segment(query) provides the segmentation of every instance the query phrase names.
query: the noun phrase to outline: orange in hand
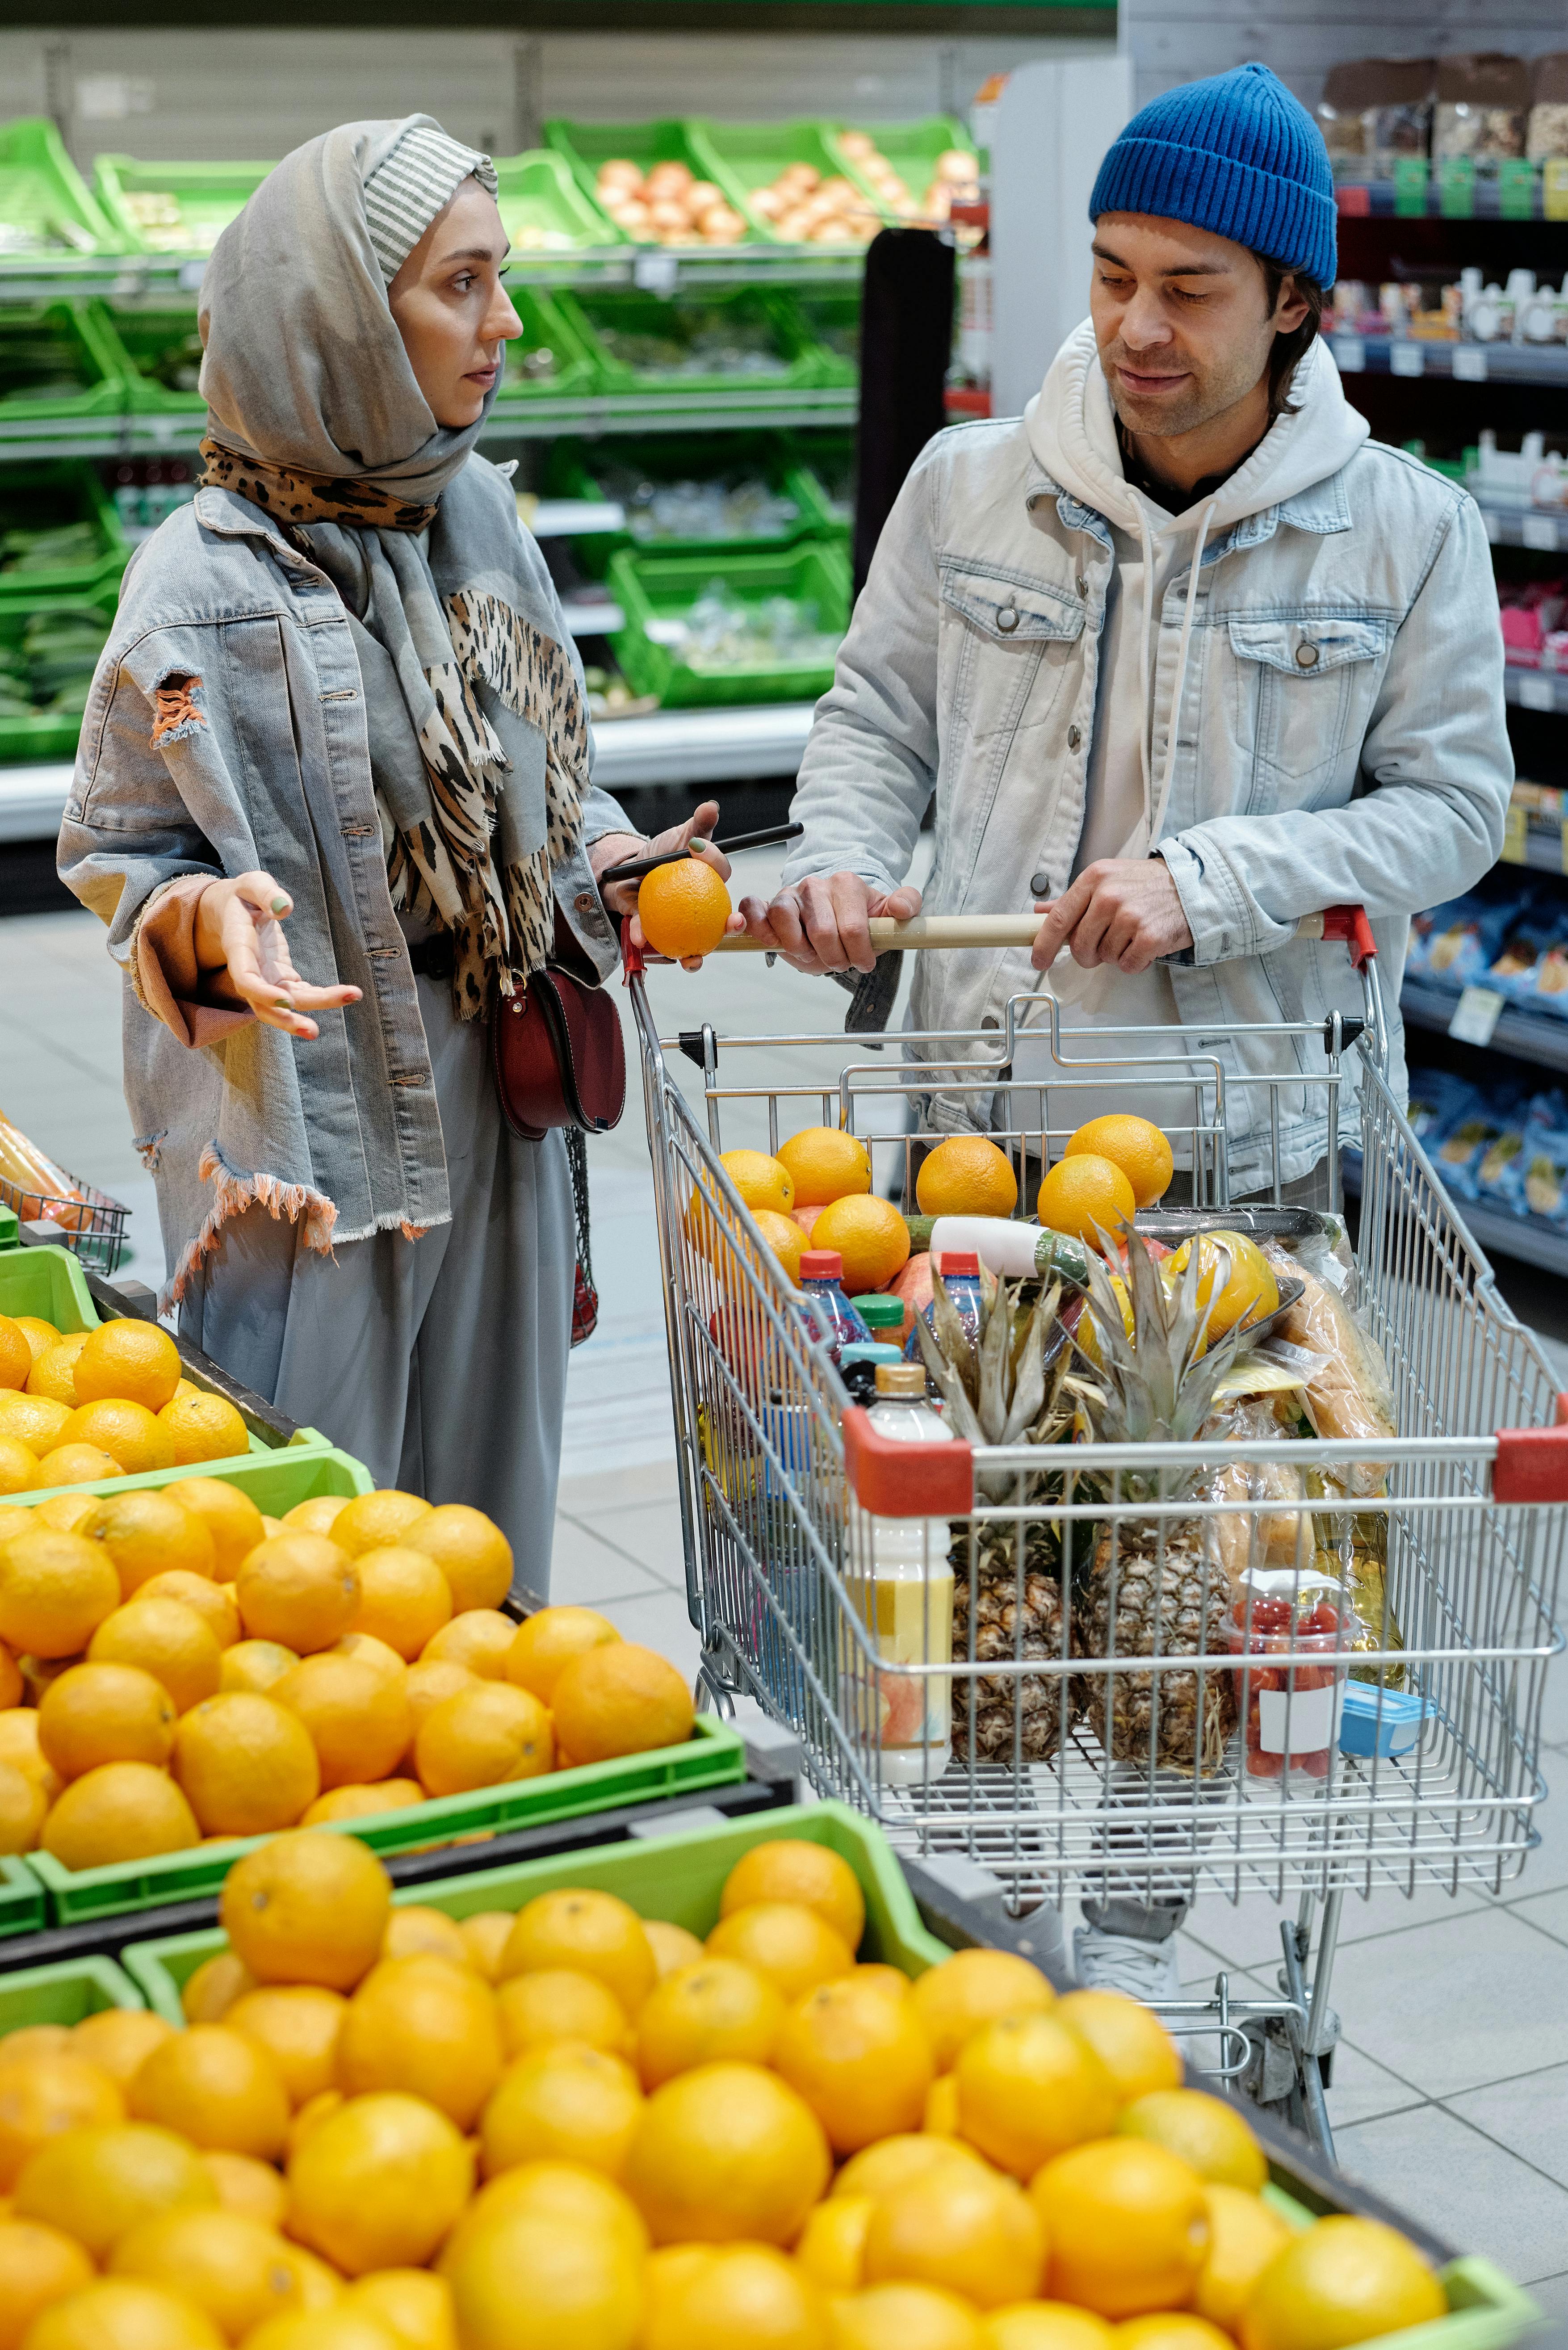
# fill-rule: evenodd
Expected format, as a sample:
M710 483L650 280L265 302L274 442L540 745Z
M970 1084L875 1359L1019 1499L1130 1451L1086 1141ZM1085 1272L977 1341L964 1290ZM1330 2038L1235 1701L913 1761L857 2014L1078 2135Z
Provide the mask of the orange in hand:
M701 859L691 858L662 865L643 879L639 889L638 911L645 939L654 951L674 961L710 953L723 936L732 909L728 889L713 868Z

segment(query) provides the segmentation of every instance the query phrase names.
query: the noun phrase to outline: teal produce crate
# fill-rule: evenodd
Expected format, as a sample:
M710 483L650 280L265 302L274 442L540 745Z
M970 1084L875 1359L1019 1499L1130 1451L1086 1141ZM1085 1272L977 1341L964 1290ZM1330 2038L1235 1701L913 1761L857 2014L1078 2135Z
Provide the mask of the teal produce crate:
M871 137L877 150L903 181L914 203L921 204L933 177L938 158L950 148L973 153L973 142L965 126L953 116L937 115L905 123L840 124L828 137L829 151L837 158L840 169L869 189L872 185L863 161L845 154L842 142L846 130L853 129Z
M219 235L273 166L266 162L195 162L145 161L125 155L106 154L96 159L94 192L100 210L112 225L116 248L132 253L207 256Z
M753 211L742 185L708 145L697 122L670 119L630 124L582 123L557 118L543 125L546 147L563 156L584 195L598 209L597 171L606 161L624 159L634 162L645 176L658 161L684 162L695 179L711 181L745 221L752 238L773 242L765 222Z
M731 663L710 670L691 667L680 647L668 641L668 630L716 580L744 604L760 605L779 597L816 606L816 629L840 637L848 625L852 591L850 564L842 546L824 541L805 541L786 552L744 556L647 556L624 550L613 557L607 574L611 593L627 616L627 626L610 640L617 660L635 692L658 694L667 708L815 699L833 682L833 658Z
M623 247L628 242L624 233L580 185L566 155L546 148L495 161L498 182L498 206L512 248L510 263L529 267L548 266L554 256L567 256L586 249Z
M29 606L41 595L99 600L115 592L131 550L115 508L93 467L79 461L7 466L0 475L0 607Z
M91 667L83 655L78 691L57 681L57 666L48 659L47 639L51 626L100 630L99 642L107 636L110 614L104 598L56 597L36 593L26 602L0 602L0 764L74 758L79 734L86 681ZM25 710L5 707L13 699L28 702ZM59 695L67 696L64 707L52 706ZM111 607L113 585L105 593Z
M775 298L790 302L799 331L811 346L816 368L815 380L824 386L851 387L858 383L861 301L859 286L801 287Z
M202 351L195 308L182 303L164 307L110 310L103 320L107 332L112 336L128 393L127 406L132 413L169 415L188 419L193 430L204 430L207 411L197 387Z
M76 425L84 430L93 421L119 415L125 408L128 390L122 375L122 362L100 304L90 301L51 301L0 305L0 453L26 456L27 441L44 437L41 428Z
M47 1901L41 1881L22 1858L0 1855L0 1939L38 1929L47 1923ZM9 2028L0 2020L0 2031ZM5 2010L0 2004L0 2019Z
M566 307L571 297L514 283L507 290L523 327L523 336L506 344L502 377L492 415L492 425L501 424L509 411L525 411L540 399L587 395L600 389L599 370Z
M19 117L0 125L0 226L5 230L5 265L8 273L57 268L63 256L88 257L118 250L119 240L69 158L55 123L47 118Z
M569 499L619 501L628 505L628 526L622 532L596 534L573 541L576 561L591 577L602 577L613 556L623 547L659 554L742 553L784 549L824 526L826 515L819 489L784 435L728 433L705 442L699 453L684 435L657 435L647 439L556 442L550 468L550 494ZM794 502L794 517L776 517L771 527L708 536L673 531L668 536L656 535L651 513L638 514L630 504L641 484L660 488L692 480L742 484L760 481L774 496Z
M690 1794L695 1801L715 1787L742 1783L745 1776L744 1742L735 1730L709 1717L699 1717L690 1742L411 1805L404 1810L322 1825L321 1833L352 1835L382 1855L429 1849L458 1841L471 1841L631 1804ZM78 1873L66 1870L46 1852L32 1853L27 1862L45 1887L55 1921L62 1925L215 1896L234 1861L270 1838L234 1839Z
M671 300L638 291L576 289L556 297L579 341L593 356L600 390L607 392L686 395L785 390L818 383L818 359L803 325L786 299L742 286Z
M113 2008L140 2009L146 2004L139 1989L119 1964L106 1957L88 1956L42 1966L0 1973L0 2050L6 2034L33 2025L51 2023L70 2027L92 2014Z
M846 162L833 143L833 125L815 120L769 123L733 124L703 119L688 125L694 141L744 192L750 211L756 212L750 201L758 192L771 188L790 164L808 164L822 181L846 179L863 200L856 223L857 244L867 244L883 224L884 213L867 183ZM769 213L756 213L763 234L774 242L783 242ZM855 244L808 244L807 250L854 252Z

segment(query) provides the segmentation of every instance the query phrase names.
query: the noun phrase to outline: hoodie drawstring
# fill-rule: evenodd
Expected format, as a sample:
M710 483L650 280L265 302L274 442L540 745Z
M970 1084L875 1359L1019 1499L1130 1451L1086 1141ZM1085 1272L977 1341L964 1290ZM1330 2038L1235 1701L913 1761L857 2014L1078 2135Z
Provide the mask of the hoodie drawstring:
M1200 519L1194 549L1179 650L1176 678L1169 703L1167 752L1158 803L1149 813L1148 851L1152 853L1165 816L1173 783L1181 706L1204 547L1218 500L1218 493L1209 502ZM1149 622L1153 582L1152 545L1141 498L1138 503L1145 540L1147 588L1145 597L1144 639L1142 671L1147 706L1140 738L1144 744L1145 790L1147 806L1149 782L1147 736L1151 730L1147 710Z

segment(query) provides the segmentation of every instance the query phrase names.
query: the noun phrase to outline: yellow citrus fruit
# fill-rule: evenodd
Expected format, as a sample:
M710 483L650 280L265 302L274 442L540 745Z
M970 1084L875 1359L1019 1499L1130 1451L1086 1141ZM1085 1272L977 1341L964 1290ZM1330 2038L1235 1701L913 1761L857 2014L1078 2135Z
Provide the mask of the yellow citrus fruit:
M889 1999L879 1984L865 1984L849 1976L818 1985L789 2010L772 2058L780 2075L803 2096L822 2123L836 2153L846 2156L891 2134L917 2131L934 2072L929 2042L910 2001Z
M499 1981L502 1957L514 1923L514 1913L502 1910L474 1912L458 1921L470 1961L484 1981L493 1984Z
M43 1396L32 1396L18 1388L0 1388L0 1438L9 1439L41 1457L61 1440L61 1432L73 1416L68 1407Z
M0 2043L0 2192L11 2192L24 2168L43 2146L65 2133L122 2121L125 2109L120 2092L109 2075L72 2052L5 2054Z
M808 2273L771 2246L745 2244L711 2250L700 2262L684 2263L664 2290L652 2293L643 2341L646 2350L730 2350L737 2342L765 2343L774 2350L824 2350L827 2340L826 2313L819 2289Z
M1094 2314L1064 2303L1031 2300L994 2309L987 2314L981 2329L984 2350L1111 2350L1117 2338L1107 2323Z
M156 1598L172 1598L192 1608L207 1623L221 1648L238 1644L241 1629L237 1608L229 1588L202 1575L174 1569L154 1575L140 1586L136 1596L138 1602Z
M246 1456L249 1447L249 1432L241 1412L228 1399L213 1393L199 1391L173 1397L157 1414L158 1422L170 1441L177 1466Z
M774 1257L787 1284L797 1288L801 1276L801 1259L805 1243L804 1232L793 1220L771 1210L758 1208L752 1212L769 1253ZM728 1250L712 1252L727 1287L731 1285L734 1261ZM754 1263L753 1256L737 1236L735 1246L741 1258L749 1264Z
M58 1445L39 1459L36 1485L36 1491L76 1484L99 1483L126 1473L123 1464L99 1446L78 1442Z
M57 1482L71 1482L45 1476L41 1456L21 1440L9 1435L0 1434L0 1495L33 1492ZM56 1456L52 1451L44 1457L53 1460ZM118 1473L111 1464L109 1473Z
M722 1917L707 1939L710 1953L738 1960L756 1969L774 1983L786 2003L793 2003L821 1984L849 1973L855 1961L849 1947L816 1910L797 1902L753 1903Z
M492 1608L470 1608L455 1616L427 1644L420 1661L440 1661L458 1664L478 1678L499 1680L506 1679L506 1663L519 1627L512 1618Z
M424 1657L406 1669L403 1684L411 1722L410 1756L417 1748L418 1732L433 1708L462 1689L477 1685L480 1678L465 1666L436 1657Z
M47 1659L75 1656L87 1647L95 1631L119 1605L119 1585L111 1559L102 1545L76 1534L62 1533L39 1524L13 1536L0 1549L0 1638L13 1652Z
M1239 2333L1243 2350L1346 2350L1346 2345L1435 2322L1448 2314L1448 2300L1439 2282L1408 2241L1383 2223L1361 2217L1335 2216L1324 2219L1289 2242L1265 2269L1241 2314Z
M183 1601L163 1596L144 1597L140 1595L109 1614L95 1630L87 1648L90 1661L138 1666L163 1684L180 1714L218 1691L222 1652L216 1637L205 1619Z
M413 1521L397 1538L400 1544L421 1553L434 1561L447 1582L454 1612L481 1608L497 1608L510 1589L513 1571L513 1549L500 1528L487 1515L466 1503L439 1504Z
M1192 2296L1192 2308L1209 2322L1233 2334L1241 2313L1264 2269L1292 2239L1293 2231L1282 2217L1257 2195L1231 2186L1210 2184L1205 2188L1204 2198L1210 2225L1208 2251Z
M72 2052L107 2074L123 2091L145 2057L173 2033L166 2020L148 2011L109 2008L84 2018L71 2032Z
M877 2200L940 2168L950 2168L954 2164L985 2169L983 2158L963 2140L938 2138L921 2134L897 2134L876 2143L853 2157L837 2171L831 2194L862 2196Z
M706 1956L656 1982L638 2018L637 2059L644 2087L650 2091L679 2074L715 2061L735 2060L762 2064L773 2063L785 2015L784 2002L774 1983L752 1967L732 1960Z
M747 1149L735 1149L721 1154L721 1162L746 1205L752 1209L765 1208L787 1216L795 1205L794 1183L789 1170L780 1159L763 1152Z
M308 2136L332 2114L340 2109L346 2101L341 2091L335 2088L320 2092L306 2103L291 2119L286 2147L286 2161L291 2161Z
M978 2315L965 2301L943 2289L916 2282L893 2282L872 2286L837 2300L832 2309L834 2350L981 2350L982 2336Z
M405 1662L413 1660L452 1615L452 1595L439 1565L422 1551L407 1545L388 1544L359 1553L357 1563L360 1584L360 1603L353 1628L387 1643Z
M518 1627L506 1662L506 1679L528 1690L548 1706L552 1701L556 1683L566 1668L580 1656L596 1648L618 1642L621 1637L616 1627L597 1611L578 1606L546 1607L527 1617Z
M233 1692L263 1693L271 1690L299 1660L296 1652L275 1642L258 1640L242 1640L223 1650L220 1669L220 1693Z
M171 1768L205 1835L244 1836L270 1833L294 1825L320 1791L317 1753L306 1728L288 1708L270 1695L237 1690L214 1695L193 1707L180 1721Z
M908 1261L911 1244L909 1228L901 1213L888 1202L872 1194L848 1197L826 1205L814 1222L810 1247L836 1251L842 1256L842 1285L850 1296L886 1290Z
M289 2232L352 2278L379 2268L422 2265L437 2249L468 2199L472 2183L472 2153L447 2115L418 2095L388 2093L351 2096L312 2129L288 2159Z
M327 1535L336 1521L353 1497L346 1494L312 1496L292 1506L279 1523L288 1530Z
M0 2219L0 2350L19 2350L31 2324L45 2309L93 2283L94 2267L79 2242L59 2230L33 2221Z
M656 2242L750 2240L782 2244L791 2241L827 2185L832 2161L826 2136L810 2106L774 2074L757 2065L717 2062L680 2074L654 2092L643 2108L627 2160L623 2180Z
M228 1481L206 1477L193 1477L178 1480L177 1495L182 1507L205 1525L213 1546L213 1576L219 1583L232 1583L244 1556L265 1537L261 1513L253 1501L240 1488Z
M140 1762L118 1762L99 1766L74 1781L55 1802L45 1822L40 1843L62 1866L73 1870L89 1869L193 1846L200 1841L200 1829L185 1796L163 1771Z
M226 1950L200 1963L182 1986L181 2006L187 2023L214 2022L223 2019L239 1998L257 1986L249 1970L233 1951Z
M26 1334L11 1317L0 1314L0 1390L20 1390L33 1368L34 1354Z
M1084 2140L1102 2137L1112 2127L1116 2103L1114 2083L1097 2055L1050 2012L1002 2016L965 2042L956 2064L960 2129L963 2137L1000 2168L1026 2179L1045 2161Z
M372 1549L402 1544L406 1534L431 1513L431 1504L419 1496L391 1489L381 1489L354 1497L333 1522L332 1539L353 1557Z
M174 1440L154 1414L139 1403L119 1398L105 1398L79 1404L67 1419L56 1440L58 1447L93 1446L109 1454L127 1474L165 1470L174 1465Z
M421 2269L403 2268L373 2272L357 2281L345 2297L343 2308L371 2318L385 2328L398 2350L458 2350L451 2291L444 2279Z
M159 2212L182 2206L216 2206L217 2192L195 2147L164 2127L119 2120L74 2129L38 2148L16 2183L14 2214L56 2226L75 2236L96 2261L103 2262L131 2226Z
M694 1711L690 1688L673 1665L654 1650L623 1640L594 1648L570 1662L556 1679L551 1702L556 1738L579 1765L688 1742L691 1735Z
M92 1496L53 1495L46 1503L36 1505L17 1502L0 1502L0 1550L13 1535L25 1532L40 1522L54 1526L57 1522L52 1513L55 1504L61 1501L78 1503L84 1510L92 1506ZM61 1531L74 1531L74 1524L67 1523ZM45 1518L45 1511L52 1513Z
M406 1690L407 1666L396 1650L380 1638L358 1629L345 1635L328 1650L317 1653L348 1659L362 1666L368 1666Z
M137 2279L115 2277L99 2280L68 2301L57 2303L41 2316L28 2335L29 2350L222 2350L225 2338L209 2316L184 2294Z
M130 1318L112 1319L90 1333L76 1361L76 1391L78 1403L86 1404L102 1399L129 1399L155 1413L171 1399L181 1378L179 1351L172 1338L155 1323Z
M644 937L654 951L674 961L711 953L724 935L732 906L728 890L716 870L702 858L688 858L660 866L642 879L639 887L637 909Z
M441 2250L438 2266L447 2276L478 2240L514 2212L526 2211L588 2230L642 2262L649 2251L649 2231L625 2191L603 2174L572 2163L541 2162L516 2166L481 2187Z
M275 1704L295 1715L308 1734L319 1766L319 1788L312 1788L304 1801L314 1801L317 1793L344 1784L371 1783L390 1773L407 1749L411 1723L402 1687L369 1665L335 1654L307 1654L255 1704Z
M1231 2337L1199 2314L1170 2310L1124 2321L1117 2328L1115 2338L1121 2350L1232 2350Z
M207 2149L201 2158L214 2186L221 2208L239 2213L275 2231L281 2227L286 2206L286 2189L276 2169L252 2158L223 2149Z
M457 1922L442 1911L425 1905L413 1903L393 1906L383 1938L380 1955L382 1960L420 1956L440 1957L464 1969L472 1966L471 1953Z
M1044 2231L1038 2211L1017 2183L974 2166L938 2166L904 2188L875 2202L865 2244L864 2272L866 2282L920 2282L957 2293L984 2310L1032 2296L1039 2290L1045 2253Z
M502 2205L488 2223L463 2238L461 2251L441 2265L452 2289L459 2340L464 2350L630 2350L640 2335L643 2313L642 2257L598 2227L520 2205ZM517 2278L528 2278L527 2298L519 2301Z
M568 1969L589 1974L604 1984L629 2017L638 2016L657 1979L652 1952L639 1915L615 1895L590 1889L563 1888L536 1897L517 1913L500 1962L500 1981L543 1970Z
M179 2132L200 2147L225 2148L270 2161L281 2156L289 2118L289 2102L278 2067L269 2050L225 2022L189 2026L151 2052L130 2084L129 2104L132 2117Z
M336 1538L292 1533L266 1539L245 1557L234 1586L246 1636L275 1640L304 1656L328 1648L352 1627L360 1601L359 1579L352 1559Z
M814 2208L793 2250L795 2260L820 2286L832 2293L857 2292L864 2282L865 2245L871 2218L877 2207L872 2198L832 2197Z
M415 1741L415 1768L421 1785L431 1795L439 1796L544 1775L555 1766L555 1747L550 1712L530 1691L509 1683L477 1681L435 1705L426 1716Z
M426 1801L424 1791L416 1779L389 1778L372 1784L346 1783L319 1797L300 1814L300 1825L312 1827L330 1821L363 1817L417 1805Z
M168 1571L182 1570L213 1579L217 1562L214 1540L205 1519L183 1502L184 1482L177 1493L173 1489L140 1490L97 1500L78 1530L102 1544L116 1567L123 1598L130 1600L147 1581Z
M63 1336L36 1358L25 1386L27 1393L44 1395L74 1409L78 1400L75 1385L75 1362L92 1334L86 1330Z
M960 1215L1012 1216L1019 1197L1015 1172L1006 1154L986 1138L971 1134L954 1134L940 1141L923 1159L916 1180L916 1196L920 1213L929 1216Z
M22 1331L27 1339L32 1360L36 1363L44 1352L60 1341L62 1335L56 1326L41 1317L23 1315L10 1317L16 1328Z
M572 2042L553 2042L534 2048L507 2065L485 2106L479 2124L482 2170L487 2178L520 2164L549 2160L570 2161L618 2178L644 2104L634 2073L624 2059L605 2050Z
M1201 2271L1210 2241L1210 2222L1200 2178L1162 2146L1108 2137L1072 2147L1042 2166L1029 2190L1044 2223L1048 2247L1047 2291L1052 2298L1071 2301L1114 2321L1188 2303Z
M1099 1117L1079 1127L1064 1147L1064 1157L1093 1155L1108 1160L1119 1168L1131 1185L1137 1209L1147 1209L1159 1201L1169 1185L1173 1170L1173 1154L1168 1139L1157 1126L1138 1116L1122 1113Z
M0 1642L0 1711L11 1710L21 1704L24 1693L23 1677L16 1658L10 1649ZM3 1529L0 1529L0 1540L3 1540Z
M106 1663L88 1663L69 1668L46 1689L37 1710L40 1751L67 1781L108 1762L131 1761L162 1765L173 1749L176 1723L174 1704L161 1683L137 1667Z
M869 1192L871 1186L871 1164L868 1151L863 1140L840 1129L821 1126L803 1129L780 1147L776 1156L794 1184L796 1209L827 1204L849 1195Z
M37 1732L38 1712L34 1707L17 1706L0 1712L0 1760L40 1783L50 1802L59 1794L64 1783L47 1762L39 1745Z
M1176 2087L1147 2093L1124 2106L1114 2126L1119 2135L1146 2139L1169 2149L1206 2180L1257 2192L1268 2177L1266 2158L1248 2125L1235 2106L1207 2092Z
M951 2072L937 2074L928 2092L921 2126L922 2132L944 2138L957 2139L959 2130L958 2083Z
M1133 1218L1137 1205L1133 1186L1118 1166L1109 1159L1090 1152L1058 1159L1044 1177L1036 1195L1036 1215L1042 1226L1068 1234L1098 1250L1102 1232L1114 1239Z
M36 1847L48 1806L43 1786L8 1763L0 1762L0 1854L20 1855Z
M1110 2075L1119 2101L1131 2101L1151 2092L1179 2087L1182 2077L1182 2060L1173 2040L1148 2008L1125 1994L1085 1989L1069 1993L1054 2007L1055 2018L1094 2050Z
M601 1981L580 1970L560 1968L514 1975L496 1987L496 2007L504 2050L508 2061L531 2053L538 2047L569 2040L626 2058L633 2054L636 2042L623 2007ZM505 1919L508 1933L513 1920Z
M34 1521L63 1532L82 1532L87 1516L98 1506L98 1496L75 1491L63 1491L48 1496L42 1502L31 1507ZM19 1525L0 1525L0 1541L7 1539L10 1533L22 1531Z
M1239 1323L1262 1317L1273 1312L1279 1304L1278 1286L1272 1269L1255 1243L1246 1235L1221 1230L1199 1236L1199 1305L1210 1306L1207 1337L1212 1342ZM1193 1243L1185 1240L1168 1260L1168 1275L1173 1282L1186 1271Z
M337 2084L348 2096L398 2091L427 2099L465 2131L470 2129L502 2074L503 2052L493 1992L469 1966L428 1955L379 1961L348 2002L337 2046Z
M865 1926L865 1901L858 1879L846 1861L826 1846L789 1835L754 1845L731 1869L721 1893L721 1918L757 1903L791 1903L815 1909L838 1935L851 1951L858 1948Z
M916 2008L929 2039L937 2069L943 2073L952 2068L964 2043L985 2025L1006 2016L1042 2012L1054 2004L1055 1995L1045 1977L1024 1959L1012 1952L977 1949L959 1952L917 1977L911 1989Z
M234 1951L258 1981L311 1982L345 1991L354 1988L376 1960L390 1905L390 1882L381 1863L355 1836L298 1830L275 1838L240 1859L228 1872L220 1898L220 1920Z
M185 2296L205 2313L227 2341L235 2343L267 2318L295 2304L297 2292L285 2250L274 2230L253 2220L221 2208L177 2210L143 2220L121 2238L109 2260L111 2274L139 2278Z
M668 1921L649 1919L643 1921L645 1933L654 1956L658 1978L661 1981L683 1967L695 1963L704 1956L704 1947L700 1939L686 1929Z

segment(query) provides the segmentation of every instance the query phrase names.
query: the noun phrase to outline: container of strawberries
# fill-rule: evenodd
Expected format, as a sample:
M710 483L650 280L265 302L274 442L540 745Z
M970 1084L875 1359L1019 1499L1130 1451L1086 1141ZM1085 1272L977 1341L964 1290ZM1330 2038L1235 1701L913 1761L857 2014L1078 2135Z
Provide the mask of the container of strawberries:
M1286 1789L1306 1794L1327 1780L1335 1746L1354 1624L1344 1599L1319 1587L1287 1592L1259 1589L1250 1584L1238 1596L1225 1628L1231 1652L1247 1660L1238 1669L1238 1697L1248 1778L1282 1783Z

